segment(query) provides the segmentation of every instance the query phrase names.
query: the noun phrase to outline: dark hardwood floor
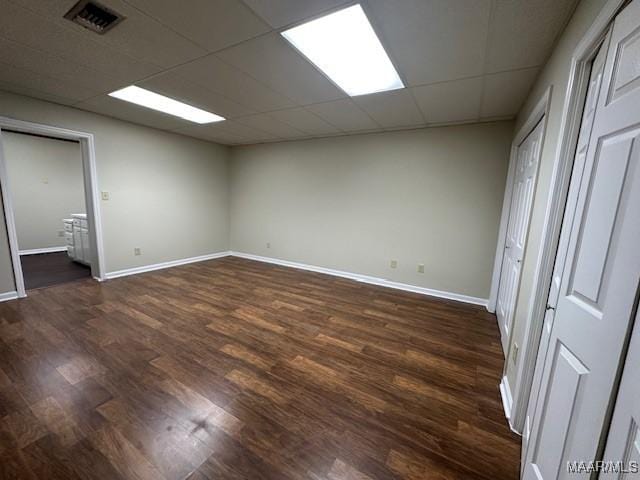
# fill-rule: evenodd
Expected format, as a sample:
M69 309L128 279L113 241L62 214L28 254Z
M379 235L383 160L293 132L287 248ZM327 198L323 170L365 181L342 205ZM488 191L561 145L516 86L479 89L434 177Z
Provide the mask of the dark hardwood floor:
M498 391L503 361L495 318L484 309L317 274L230 257L101 283L88 280L32 291L27 299L0 304L0 478L77 479L309 479L313 480L422 479L517 479L520 441L506 426Z
M69 282L85 278L91 278L91 271L90 267L80 264L71 260L68 256L66 252L57 252L44 254L24 255L20 256L25 284L27 290L51 286Z

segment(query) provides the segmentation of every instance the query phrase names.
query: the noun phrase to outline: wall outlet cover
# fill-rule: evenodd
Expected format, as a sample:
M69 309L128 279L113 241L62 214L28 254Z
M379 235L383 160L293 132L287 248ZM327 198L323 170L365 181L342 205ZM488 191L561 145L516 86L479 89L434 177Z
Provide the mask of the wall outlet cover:
M104 201L108 201L110 198L110 193L107 191L102 191L101 194L101 199Z
M139 248L134 248L134 255L137 256L141 255L141 249Z
M424 273L425 271L425 265L423 264L418 264L418 265L417 269L418 273Z
M398 264L397 260L391 260L390 263L390 267L393 268L397 268Z

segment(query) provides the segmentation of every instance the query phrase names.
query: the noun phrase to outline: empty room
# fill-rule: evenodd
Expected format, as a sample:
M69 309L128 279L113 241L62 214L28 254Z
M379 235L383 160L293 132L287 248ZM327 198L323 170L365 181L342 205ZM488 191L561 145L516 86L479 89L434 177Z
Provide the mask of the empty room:
M0 479L385 480L640 479L640 215L640 0L23 0L1 0L0 27Z

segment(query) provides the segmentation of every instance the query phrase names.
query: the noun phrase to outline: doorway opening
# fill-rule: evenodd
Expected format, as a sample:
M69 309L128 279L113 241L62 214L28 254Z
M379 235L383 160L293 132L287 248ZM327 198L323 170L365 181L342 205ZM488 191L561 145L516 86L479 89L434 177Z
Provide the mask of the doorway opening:
M3 149L10 186L21 266L26 290L45 287L91 277L91 256L89 248L82 160L82 154L79 141L55 138L16 131L3 130Z
M3 210L14 275L16 297L25 297L28 290L46 287L86 278L103 279L104 263L93 140L90 134L0 117L0 186L2 190Z

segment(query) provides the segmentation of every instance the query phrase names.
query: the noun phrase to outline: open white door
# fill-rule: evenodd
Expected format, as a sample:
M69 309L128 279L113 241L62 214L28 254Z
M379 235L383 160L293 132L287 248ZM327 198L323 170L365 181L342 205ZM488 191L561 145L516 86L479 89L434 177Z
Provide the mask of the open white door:
M543 128L543 120L540 120L524 140L518 145L516 155L516 167L513 184L502 266L500 276L496 307L496 313L501 333L502 345L505 352L507 348L520 280L522 264L531 211L542 140Z
M640 65L640 0L635 0L616 17L607 54L601 90L596 107L593 126L584 163L584 172L580 180L574 216L565 216L564 223L569 226L568 246L561 278L556 310L541 378L540 394L536 405L523 474L524 479L589 478L589 473L571 473L569 462L594 461L602 438L620 363L632 319L640 277L640 216L637 211L640 201Z

